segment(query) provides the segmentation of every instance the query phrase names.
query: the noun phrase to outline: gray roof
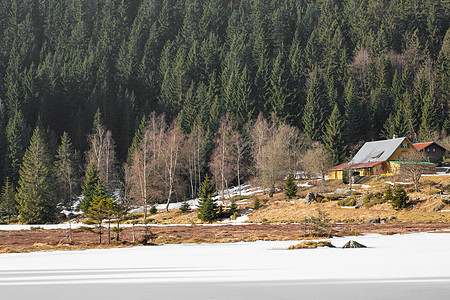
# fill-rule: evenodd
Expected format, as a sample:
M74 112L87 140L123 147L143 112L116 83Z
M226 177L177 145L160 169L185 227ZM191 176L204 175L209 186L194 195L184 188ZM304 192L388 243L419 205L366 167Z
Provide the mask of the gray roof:
M354 164L373 162L384 161L388 160L396 150L406 138L404 137L399 138L370 142L366 142L352 159L351 163Z

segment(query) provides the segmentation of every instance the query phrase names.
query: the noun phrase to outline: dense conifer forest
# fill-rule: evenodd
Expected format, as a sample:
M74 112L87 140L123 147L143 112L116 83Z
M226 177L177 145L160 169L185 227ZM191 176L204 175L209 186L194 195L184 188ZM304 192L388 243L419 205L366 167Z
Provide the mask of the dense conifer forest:
M278 153L276 142L284 147L289 164L283 170L294 171L300 159L294 151L320 149L330 154L331 163L343 162L364 141L406 135L414 142L440 139L450 133L449 67L450 63L450 2L437 0L391 1L349 0L256 0L252 1L194 0L0 0L0 179L4 215L20 214L24 222L50 220L56 204L69 204L82 190L93 195L120 188L125 199L143 199L141 203L178 200L196 195L205 174L211 174L219 190L255 176L266 186L274 188L278 178L264 178L265 173L275 173L266 166L271 163L264 151ZM258 129L265 128L265 133L258 136Z

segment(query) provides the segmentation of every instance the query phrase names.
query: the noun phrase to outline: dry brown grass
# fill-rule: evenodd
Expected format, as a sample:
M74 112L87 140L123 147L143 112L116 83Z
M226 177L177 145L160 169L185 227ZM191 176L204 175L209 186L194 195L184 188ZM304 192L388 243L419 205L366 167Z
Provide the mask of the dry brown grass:
M320 247L328 247L332 248L336 247L334 246L328 241L317 241L319 242L311 241L304 241L299 244L289 246L288 249L289 250L302 249L314 249Z

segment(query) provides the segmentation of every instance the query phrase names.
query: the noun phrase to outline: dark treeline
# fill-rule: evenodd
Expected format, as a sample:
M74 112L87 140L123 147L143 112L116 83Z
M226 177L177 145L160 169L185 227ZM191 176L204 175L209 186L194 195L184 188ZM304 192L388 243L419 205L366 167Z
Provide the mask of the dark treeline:
M220 120L226 113L233 132L239 133L242 142L250 140L250 123L254 123L259 113L300 130L309 140L323 143L336 164L350 155L359 142L397 135L407 136L413 141L426 141L450 133L449 99L450 32L449 27L450 3L438 0L392 1L272 0L241 1L207 0L0 0L0 181L3 187L19 187L27 146L45 141L49 158L61 170L74 170L59 176L66 179L64 197L74 194L80 183L71 177L83 176L95 162L103 180L106 188L126 181L127 171L109 173L110 165L101 167L99 152L114 160L116 170L125 162L131 167L139 135L152 112L166 117L164 121L171 125L175 119L179 132L194 145L200 144L195 138L201 137L203 158L211 163L202 163L202 170L198 172L200 155L193 153L186 163L195 176L186 171L183 176L191 181L191 188L185 188L186 195L193 192L205 173L214 173L220 160L214 152L221 131ZM215 178L217 184L226 185L222 170L221 179ZM112 142L100 150L95 148L106 141ZM165 128L170 137L176 129Z

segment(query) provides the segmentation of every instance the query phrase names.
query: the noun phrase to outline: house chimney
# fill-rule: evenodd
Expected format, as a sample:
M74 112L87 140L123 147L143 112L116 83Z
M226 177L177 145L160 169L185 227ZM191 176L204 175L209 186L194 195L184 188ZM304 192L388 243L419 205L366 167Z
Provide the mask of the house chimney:
M394 134L393 136L393 140L394 139L398 138L398 136Z

